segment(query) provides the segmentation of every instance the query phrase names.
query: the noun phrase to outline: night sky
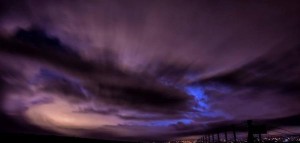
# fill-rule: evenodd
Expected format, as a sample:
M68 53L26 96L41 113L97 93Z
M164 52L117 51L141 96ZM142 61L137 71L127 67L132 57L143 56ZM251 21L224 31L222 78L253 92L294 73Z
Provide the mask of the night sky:
M208 130L227 124L237 124L250 119L267 123L299 133L300 132L300 1L243 1L233 0L229 1L167 0L67 0L61 1L49 0L10 0L0 2L0 97L1 125L3 131L41 134L45 133L103 139L128 139L132 140L181 138L198 135ZM12 124L5 124L7 119Z

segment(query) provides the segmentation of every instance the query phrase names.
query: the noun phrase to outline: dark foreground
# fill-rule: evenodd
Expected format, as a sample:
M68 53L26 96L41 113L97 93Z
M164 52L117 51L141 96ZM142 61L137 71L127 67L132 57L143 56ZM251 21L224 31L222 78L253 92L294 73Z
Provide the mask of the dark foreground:
M131 143L126 141L107 140L89 139L85 138L71 137L60 136L48 135L39 135L29 134L11 133L1 133L0 138L2 143L3 142L7 142L26 143L69 143L67 142L74 143Z

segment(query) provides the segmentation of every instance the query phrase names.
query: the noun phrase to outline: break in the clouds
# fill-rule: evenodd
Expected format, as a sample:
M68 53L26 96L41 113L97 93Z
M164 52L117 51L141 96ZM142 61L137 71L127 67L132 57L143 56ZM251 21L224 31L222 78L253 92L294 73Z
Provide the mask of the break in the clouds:
M128 139L164 139L199 134L227 123L239 122L250 119L273 122L282 119L292 119L300 114L299 98L299 75L300 69L299 58L300 14L298 2L268 1L154 1L106 1L39 1L1 2L0 25L0 75L1 111L6 115L25 124L61 134L103 138Z

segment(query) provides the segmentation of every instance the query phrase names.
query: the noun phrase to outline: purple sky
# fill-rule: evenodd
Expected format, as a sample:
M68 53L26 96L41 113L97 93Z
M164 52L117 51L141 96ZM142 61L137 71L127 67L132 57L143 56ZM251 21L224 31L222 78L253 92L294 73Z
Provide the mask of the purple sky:
M300 5L298 1L218 1L168 0L164 1L132 0L49 1L29 0L16 2L6 1L0 2L0 76L1 114L14 119L20 124L64 135L118 139L177 138L194 135L226 124L239 123L249 119L277 124L282 121L280 125L299 132L300 123L295 121L300 116L300 41ZM38 133L43 131L33 130Z

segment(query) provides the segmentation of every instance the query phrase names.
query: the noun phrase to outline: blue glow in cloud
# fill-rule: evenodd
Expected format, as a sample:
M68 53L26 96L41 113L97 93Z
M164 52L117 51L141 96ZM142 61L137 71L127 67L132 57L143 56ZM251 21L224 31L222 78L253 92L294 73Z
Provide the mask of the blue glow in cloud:
M192 96L194 96L194 97L198 104L198 107L195 108L199 109L199 107L201 111L206 110L210 107L208 106L207 102L208 98L204 91L204 89L198 86L187 86L185 89L186 93Z
M205 91L206 87L198 86L186 86L185 89L186 93L192 96L194 96L195 99L198 104L197 105L194 109L196 109L196 110L201 112L197 115L193 114L189 116L194 118L201 117L201 116L214 118L215 117L222 117L220 116L230 119L228 118L232 118L231 117L221 111L217 110L214 110L210 109L210 107L208 103L208 97L205 93Z
M179 123L188 124L190 124L194 121L191 119L175 119L171 120L164 120L152 121L148 121L145 123L146 122L138 123L134 123L134 125L153 126L168 126Z

